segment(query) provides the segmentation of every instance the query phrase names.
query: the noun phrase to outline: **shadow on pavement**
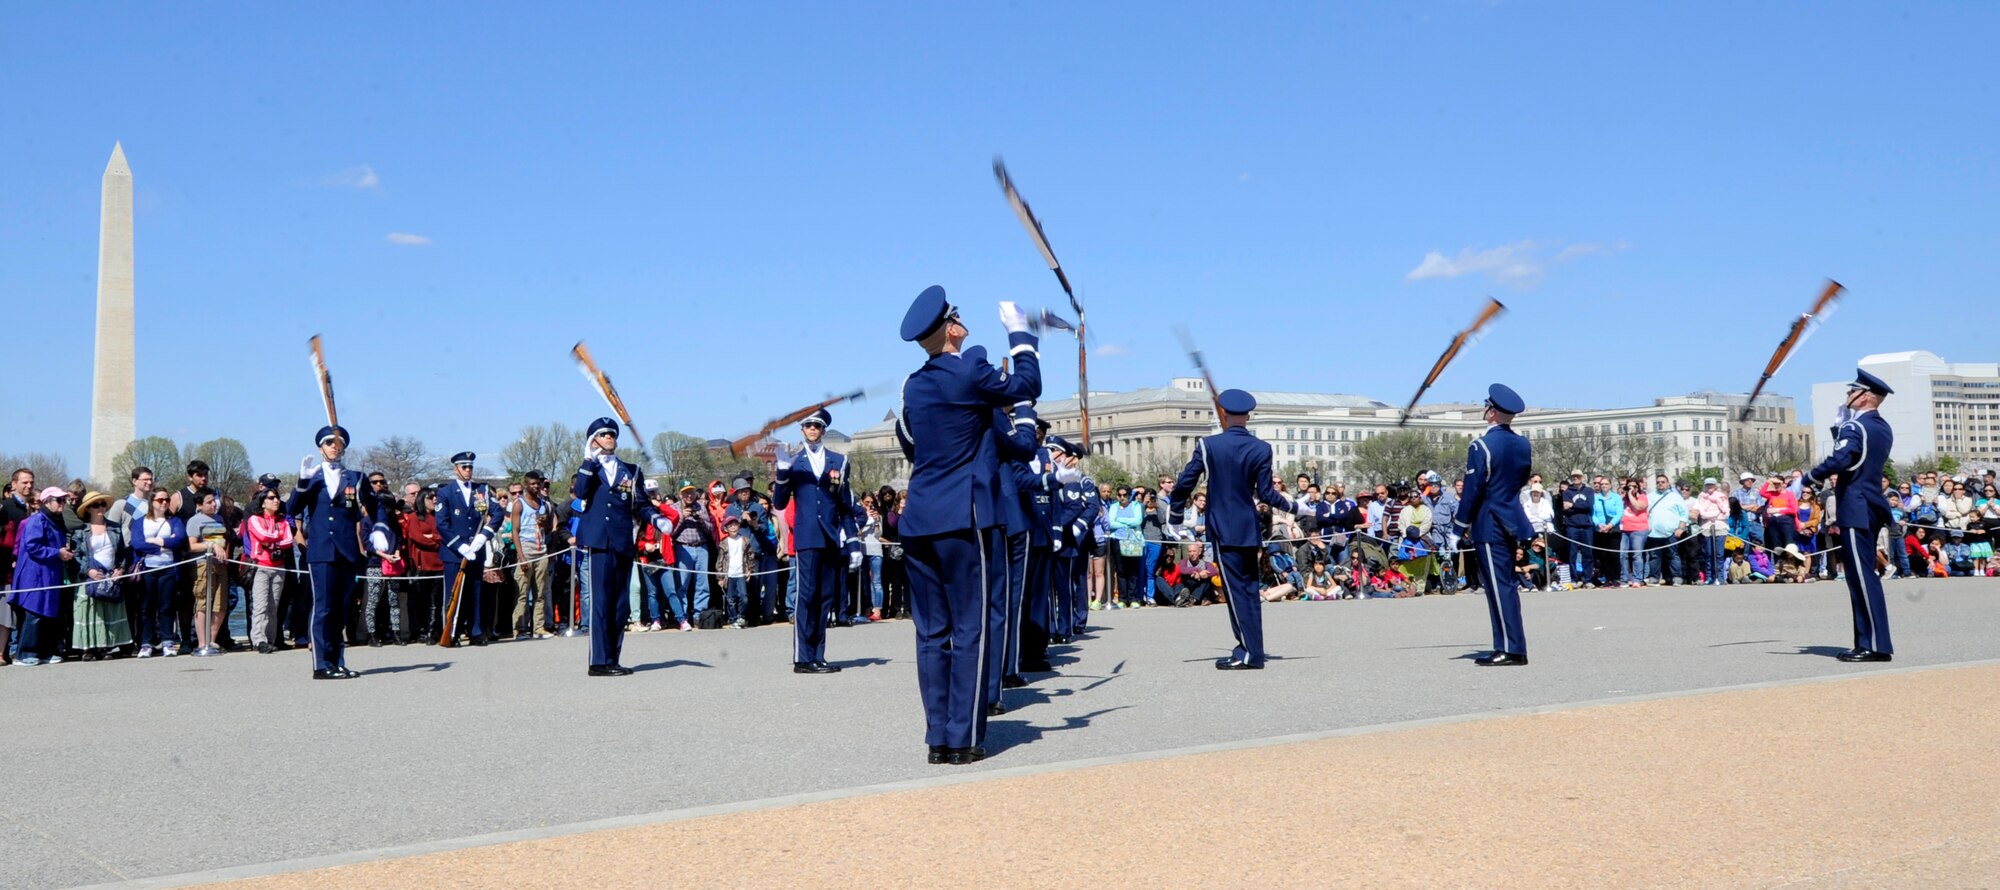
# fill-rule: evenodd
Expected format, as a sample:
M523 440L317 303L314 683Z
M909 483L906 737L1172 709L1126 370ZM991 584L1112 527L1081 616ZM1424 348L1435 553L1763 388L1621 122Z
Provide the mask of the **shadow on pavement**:
M1095 717L1132 707L1127 704L1062 719L1061 725L1049 726L1035 726L1023 720L989 720L985 746L993 756L1019 745L1031 744L1049 733L1067 731L1087 727Z
M893 660L889 658L878 657L861 658L830 662L830 663L843 669L891 664Z
M1830 646L1800 646L1794 652L1773 651L1767 654L1814 656L1833 658L1851 651L1849 648Z
M427 671L434 672L446 670L453 666L454 662L439 662L383 667L357 671L362 676L385 674L393 674L412 671Z
M689 667L712 668L713 666L704 662L679 659L674 659L665 661L633 666L631 668L635 673L656 670L661 670L676 667Z

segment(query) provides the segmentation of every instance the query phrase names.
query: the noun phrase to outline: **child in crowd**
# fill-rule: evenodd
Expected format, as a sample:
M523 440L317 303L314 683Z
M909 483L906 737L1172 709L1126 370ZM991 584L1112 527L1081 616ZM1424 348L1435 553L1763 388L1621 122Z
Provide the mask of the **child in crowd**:
M1396 564L1390 564L1375 574L1373 580L1373 596L1377 598L1401 598L1410 596L1407 577Z
M1749 559L1752 580L1759 583L1772 580L1775 576L1775 571L1768 551L1760 548L1751 552Z
M1909 560L1911 573L1919 577L1929 576L1931 572L1929 554L1917 529L1908 528L1904 538L1905 551Z
M230 554L226 527L217 517L219 502L216 492L204 489L197 504L197 512L187 522L188 549L192 553L203 554L207 557L196 563L193 596L194 626L199 647L191 655L202 657L220 655L222 651L215 643L228 608L230 566L226 561Z
M728 619L735 628L745 627L744 611L746 603L747 576L746 564L750 546L747 531L742 528L740 519L732 517L725 520L722 551L725 579L725 601Z
M1372 591L1373 584L1372 571L1369 565L1355 548L1351 563L1348 569L1346 582L1343 586L1343 594L1345 598L1352 599L1367 598Z
M1311 570L1305 575L1302 591L1302 599L1317 601L1334 598L1338 591L1333 577L1322 560L1314 560Z

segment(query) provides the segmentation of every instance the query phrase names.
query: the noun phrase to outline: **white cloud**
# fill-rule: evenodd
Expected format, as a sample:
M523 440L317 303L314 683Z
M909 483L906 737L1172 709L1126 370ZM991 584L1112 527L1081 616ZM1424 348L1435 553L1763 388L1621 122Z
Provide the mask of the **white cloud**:
M1550 268L1587 255L1618 252L1629 246L1625 241L1610 245L1580 243L1560 246L1528 240L1490 248L1463 248L1450 258L1435 249L1427 253L1417 267L1408 272L1405 280L1451 279L1471 274L1482 274L1501 284L1524 287L1538 283ZM1556 250L1552 257L1547 253Z
M421 235L398 232L391 232L386 237L387 241L393 244L407 246L424 246L432 244L432 239Z
M1112 343L1095 348L1095 354L1104 358L1128 356L1132 354L1131 347L1122 344Z
M341 171L323 179L322 183L328 187L351 188L370 190L380 188L380 178L370 165L362 165Z

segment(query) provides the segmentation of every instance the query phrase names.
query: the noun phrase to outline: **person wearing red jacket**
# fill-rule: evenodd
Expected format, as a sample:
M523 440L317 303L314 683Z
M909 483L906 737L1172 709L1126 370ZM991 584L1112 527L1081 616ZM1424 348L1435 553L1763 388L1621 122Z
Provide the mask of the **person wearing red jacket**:
M637 630L644 632L665 630L663 622L676 620L682 630L690 630L691 626L680 608L680 598L673 596L669 573L676 560L670 531L678 524L681 513L660 491L656 480L646 479L646 494L657 512L639 531L637 560L640 566L641 602L637 613L641 625Z
M426 488L417 499L417 508L402 515L401 527L406 569L417 577L408 583L415 602L411 604L411 613L425 615L426 626L417 638L426 645L435 644L440 637L442 622L442 589L438 579L444 567L439 552L443 540L436 527L435 514L438 504L438 496L435 490Z

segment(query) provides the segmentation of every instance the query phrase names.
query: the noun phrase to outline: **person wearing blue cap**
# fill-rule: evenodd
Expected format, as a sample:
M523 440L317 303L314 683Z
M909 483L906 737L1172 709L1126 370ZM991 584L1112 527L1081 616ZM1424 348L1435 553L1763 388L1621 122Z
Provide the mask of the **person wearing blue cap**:
M1003 596L1007 573L1002 568L1000 468L994 410L1041 396L1038 345L1025 313L1014 302L1001 302L999 316L1008 336L1012 374L995 367L980 355L963 352L969 331L940 286L925 289L905 312L900 338L920 344L928 360L904 381L895 433L911 466L907 505L898 527L903 537L912 616L916 628L919 689L925 712L930 764L968 764L983 759L987 709L984 675L989 663L988 607L999 585Z
M1489 429L1469 445L1460 504L1452 520L1462 540L1472 548L1486 596L1494 642L1493 651L1473 660L1480 666L1518 666L1528 664L1520 607L1519 578L1513 559L1515 547L1533 539L1533 528L1520 501L1520 492L1527 486L1532 464L1532 444L1511 429L1512 419L1526 408L1522 399L1506 385L1491 384L1482 412Z
M798 580L797 602L794 611L794 673L827 675L842 669L825 661L828 613L836 609L844 544L860 510L851 490L846 456L825 447L822 440L831 416L823 407L800 421L804 445L795 454L780 442L774 452L773 509L784 510L796 504L791 532L795 550L794 567ZM862 557L858 547L845 561L849 570L858 567Z
M1170 524L1180 525L1188 502L1205 476L1207 480L1206 528L1216 550L1229 615L1236 644L1230 656L1214 662L1219 670L1263 670L1266 658L1262 629L1258 566L1262 542L1256 510L1258 502L1288 513L1299 512L1295 502L1272 486L1272 447L1248 429L1249 414L1256 408L1256 399L1246 391L1230 388L1216 397L1223 432L1198 440L1189 461L1175 481L1170 498Z
M353 604L356 579L364 570L360 528L365 520L377 514L377 496L365 486L363 473L345 468L342 462L350 438L348 432L340 426L325 426L314 436L318 453L302 459L297 486L288 499L287 512L301 519L313 598L310 633L314 663L313 679L353 679L360 674L347 668L344 658L345 634Z
M451 640L455 641L463 629L474 647L488 645L492 621L486 606L487 593L482 583L486 544L497 535L505 515L487 484L473 481L476 454L465 450L450 457L455 479L439 487L439 505L435 520L441 541L438 553L443 563L442 589L449 600L454 589L458 592L456 614L447 618Z
M1056 501L1071 481L1081 481L1075 460L1067 456L1057 437L1048 436L1049 421L1036 418L1037 449L1024 468L1033 476L1057 472L1056 484L1030 485L1023 490L1024 507L1030 527L1021 606L1020 627L1012 669L1012 677L1003 681L1018 686L1023 672L1047 672L1053 669L1046 656L1055 617L1054 582L1055 555L1064 533L1056 519Z
M629 585L636 553L636 533L654 508L643 495L645 479L639 467L615 456L620 425L614 418L600 417L588 425L586 457L572 479L572 495L580 505L572 538L578 553L577 573L582 583L582 597L588 601L591 647L588 676L624 676L633 672L620 664L623 636L630 614Z
M1087 612L1089 553L1095 521L1102 506L1094 480L1078 472L1075 477L1061 485L1052 504L1050 528L1051 545L1049 637L1052 642L1068 643L1077 632L1080 616ZM1080 447L1059 435L1048 438L1051 461L1076 468L1084 455ZM1042 666L1028 670L1049 671L1045 658Z
M1829 478L1835 479L1835 522L1840 530L1842 555L1855 626L1854 648L1836 657L1848 662L1891 662L1893 650L1883 588L1874 564L1875 543L1882 528L1890 521L1891 509L1883 488L1883 471L1893 445L1893 430L1877 409L1892 390L1884 381L1864 370L1857 370L1856 380L1849 385L1841 411L1843 420L1833 429L1835 444L1831 455L1803 476L1806 482L1817 487Z

